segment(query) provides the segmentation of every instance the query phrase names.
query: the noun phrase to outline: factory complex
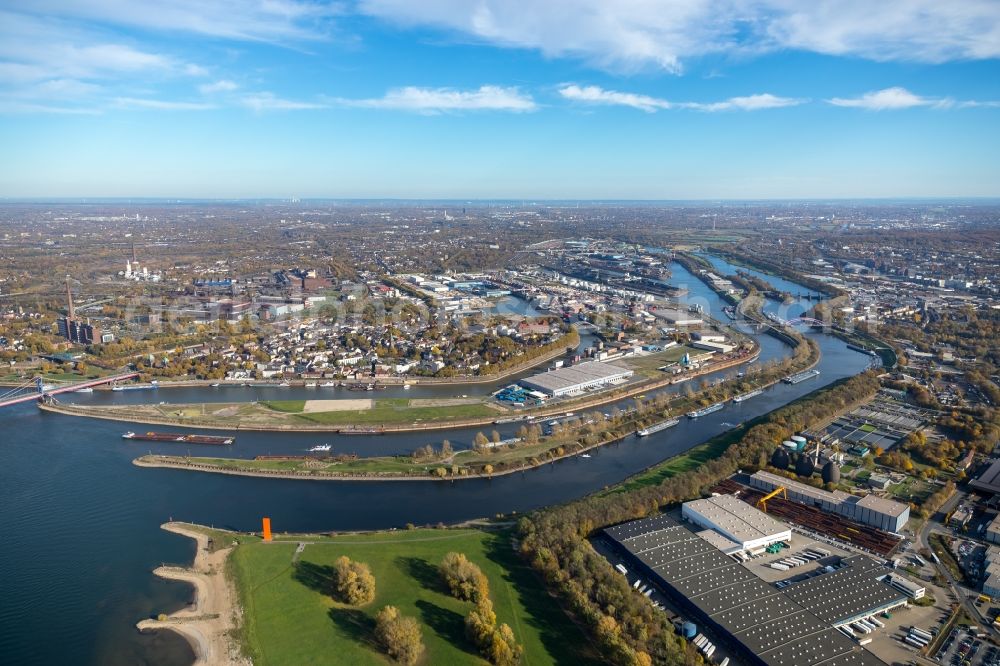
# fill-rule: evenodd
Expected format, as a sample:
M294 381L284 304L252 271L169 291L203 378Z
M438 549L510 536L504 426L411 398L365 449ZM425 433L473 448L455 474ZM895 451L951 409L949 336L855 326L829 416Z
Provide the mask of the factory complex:
M682 522L664 514L607 528L603 534L615 552L622 557L622 565L656 586L686 615L715 640L746 654L746 662L768 666L877 666L885 663L862 646L872 641L868 634L884 625L876 619L924 595L924 589L885 567L881 562L843 550L807 545L797 550L792 544L792 530L786 525L732 495L716 495L681 505Z
M530 390L535 390L552 397L576 394L600 388L612 384L624 382L634 374L631 370L600 361L587 361L568 367L563 367L526 378L519 381L522 386Z
M909 520L909 505L869 494L862 497L837 490L827 491L766 471L757 471L749 477L749 485L753 488L766 492L784 488L789 500L819 508L826 512L838 514L856 522L874 527L887 532L899 533Z

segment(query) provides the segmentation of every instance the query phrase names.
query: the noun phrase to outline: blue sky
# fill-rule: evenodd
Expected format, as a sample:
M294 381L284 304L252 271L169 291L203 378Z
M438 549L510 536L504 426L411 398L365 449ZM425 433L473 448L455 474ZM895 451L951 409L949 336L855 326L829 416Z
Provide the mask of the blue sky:
M258 0L0 0L0 196L300 197L679 199L1000 195L1000 3L990 0L902 0L873 3L866 0L575 0Z

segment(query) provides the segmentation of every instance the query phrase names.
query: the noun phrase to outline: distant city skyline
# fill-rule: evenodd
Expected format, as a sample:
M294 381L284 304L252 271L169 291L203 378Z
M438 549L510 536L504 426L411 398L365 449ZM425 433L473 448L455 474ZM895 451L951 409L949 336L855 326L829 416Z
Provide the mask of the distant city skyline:
M6 158L0 168L0 198L61 198L540 200L712 200L996 197L1000 189L1000 4L989 2L784 3L778 0L669 2L396 0L245 2L233 0L88 0L42 0L28 4L0 0L0 140Z

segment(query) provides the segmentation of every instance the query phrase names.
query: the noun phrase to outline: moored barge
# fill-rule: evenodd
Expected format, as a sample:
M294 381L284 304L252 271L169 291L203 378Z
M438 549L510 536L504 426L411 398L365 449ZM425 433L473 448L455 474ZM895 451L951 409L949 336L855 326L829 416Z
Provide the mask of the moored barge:
M236 437L193 434L167 433L152 432L140 433L130 432L123 433L122 438L129 440L193 444L216 445L233 445Z

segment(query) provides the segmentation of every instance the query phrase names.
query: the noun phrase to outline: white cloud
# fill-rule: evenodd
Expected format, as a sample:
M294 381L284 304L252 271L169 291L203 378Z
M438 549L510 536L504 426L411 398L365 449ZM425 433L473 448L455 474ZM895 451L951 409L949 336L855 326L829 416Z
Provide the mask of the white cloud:
M950 101L946 99L936 99L919 96L901 87L892 87L870 92L855 98L844 98L836 97L826 101L835 106L859 108L878 111L885 110L894 110L925 106L935 106L939 107L951 105Z
M499 46L536 49L550 57L576 57L610 69L630 69L651 66L678 73L686 59L711 54L752 54L791 49L880 60L939 62L960 59L986 59L1000 56L1000 4L994 0L965 0L958 2L935 0L903 0L875 2L868 0L656 0L453 0L360 0L358 7L364 13L407 26L428 26L451 30Z
M470 111L487 110L517 112L533 111L538 107L531 96L523 93L517 87L505 87L489 85L484 85L477 89L464 91L447 88L426 88L411 86L391 90L382 97L366 99L348 99L338 98L336 102L345 106L409 111L418 113L433 114L451 111Z
M648 112L654 112L661 109L668 109L675 106L668 101L645 95L608 90L592 85L582 87L574 84L565 86L559 89L560 95L567 99L593 104L628 106Z
M724 101L708 103L696 102L675 102L645 95L608 90L595 86L579 86L574 84L565 86L559 89L560 95L570 100L593 104L628 106L648 112L653 112L665 109L686 109L710 112L733 110L750 111L800 105L804 100L776 96L769 93L730 98Z
M340 13L340 3L310 0L33 0L29 3L20 3L19 10L46 16L56 16L163 31L180 31L232 39L277 42L322 39L329 31L331 18Z
M152 73L167 75L202 75L206 72L202 66L184 62L169 55L149 51L124 43L109 41L107 34L91 32L55 19L42 19L0 10L0 82L21 83L57 78L91 79L121 77Z
M261 92L244 95L240 99L240 103L245 106L257 112L267 111L290 110L304 110L326 108L325 104L307 102L291 100L280 98L269 92Z
M211 83L203 84L198 87L199 91L203 94L212 94L222 92L231 92L236 90L239 86L232 81L223 79Z
M802 104L804 100L793 98L779 97L768 93L745 96L736 96L720 102L708 103L687 102L681 105L685 108L711 112L732 110L751 111L787 107Z
M24 102L17 100L8 100L0 99L0 113L7 114L36 114L41 113L45 114L66 115L99 115L101 111L95 108L73 107L56 106L31 102Z
M957 102L957 106L961 108L1000 108L1000 101L980 101L970 100L968 101Z
M114 105L121 108L131 108L155 110L180 111L193 111L210 110L217 107L211 104L196 102L173 101L153 99L126 97L119 97L114 99Z

